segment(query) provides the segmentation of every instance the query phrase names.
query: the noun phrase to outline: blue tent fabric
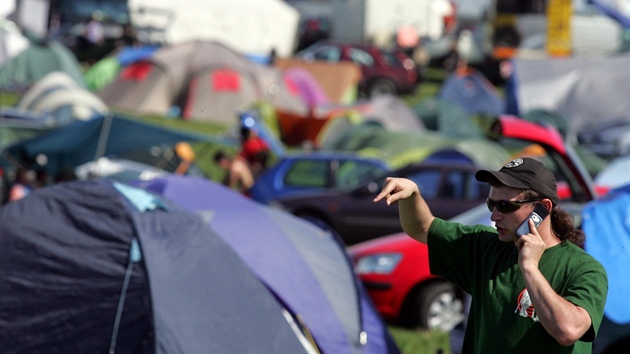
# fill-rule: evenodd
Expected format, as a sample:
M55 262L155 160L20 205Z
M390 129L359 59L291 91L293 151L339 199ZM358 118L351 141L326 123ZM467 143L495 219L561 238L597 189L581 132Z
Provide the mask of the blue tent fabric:
M51 175L57 174L68 167L75 167L81 164L98 159L99 157L115 155L139 149L145 149L152 146L171 145L184 141L199 141L212 142L224 145L235 145L235 142L224 138L173 130L122 116L114 115L112 116L101 116L85 121L77 121L31 139L22 141L6 147L7 152L15 158L24 161L34 161L37 155L41 154L46 155L48 162L46 167Z
M386 328L354 274L347 255L337 240L331 235L302 220L278 210L258 204L220 185L198 177L171 175L148 181L137 181L137 185L162 195L189 210L193 210L205 217L211 228L219 234L280 300L291 313L302 318L322 353L397 353L398 349L389 336ZM367 343L361 343L361 337L367 334Z
M604 313L611 320L619 324L630 324L630 308L627 297L630 292L630 283L627 271L630 260L630 184L609 191L603 198L588 203L584 208L582 214L582 227L586 235L585 250L602 263L608 275L609 287Z
M154 46L148 45L138 47L132 46L128 46L124 47L117 53L116 57L118 61L121 66L126 66L135 62L149 58L156 50L160 48L159 46Z
M451 73L443 83L438 94L439 99L449 100L458 104L467 112L471 114L481 114L495 116L502 114L505 110L505 104L502 98L496 93L496 89L480 72L471 69L470 71L464 74L458 73Z
M22 199L0 207L0 314L0 353L103 353L107 352L130 353L307 353L305 349L283 314L283 308L225 242L196 215L165 201L142 213L108 181L76 181L39 189ZM136 192L125 189L125 194L148 200Z

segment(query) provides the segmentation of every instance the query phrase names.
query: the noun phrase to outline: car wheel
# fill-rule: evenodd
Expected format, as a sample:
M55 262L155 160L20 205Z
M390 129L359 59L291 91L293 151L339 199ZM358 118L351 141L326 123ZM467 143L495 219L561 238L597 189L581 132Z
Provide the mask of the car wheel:
M374 97L385 94L389 94L396 95L397 91L396 85L391 80L385 79L377 79L370 85L369 92L370 97Z
M458 296L456 288L451 284L444 282L440 282L430 284L419 292L416 299L413 313L416 317L416 324L425 329L431 330L436 329L449 332L453 329L465 319L464 304L461 298Z

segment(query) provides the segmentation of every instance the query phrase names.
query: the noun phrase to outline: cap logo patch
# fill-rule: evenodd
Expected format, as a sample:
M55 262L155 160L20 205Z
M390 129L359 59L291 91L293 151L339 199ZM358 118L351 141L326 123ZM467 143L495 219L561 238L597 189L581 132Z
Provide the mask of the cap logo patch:
M507 163L504 167L505 168L512 168L516 167L520 165L524 162L522 158L517 158Z

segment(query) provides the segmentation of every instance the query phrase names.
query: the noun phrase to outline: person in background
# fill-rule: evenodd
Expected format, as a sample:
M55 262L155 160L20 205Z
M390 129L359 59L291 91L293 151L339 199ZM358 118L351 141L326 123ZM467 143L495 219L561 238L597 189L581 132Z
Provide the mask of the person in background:
M35 188L32 182L33 178L33 172L21 166L16 169L15 179L12 184L9 193L9 201L15 201L21 199L25 197L32 192Z
M248 190L254 185L254 176L248 162L242 157L238 155L233 158L228 157L224 151L220 150L215 153L214 158L215 163L223 170L227 171L227 174L223 184L235 190L247 195Z
M608 286L607 274L601 263L583 250L584 234L574 228L572 215L558 207L557 185L553 173L540 162L531 158L515 158L498 171L480 170L475 175L477 180L489 183L491 187L487 203L495 227L480 225L468 226L435 218L422 196L422 192L413 181L402 178L387 178L383 188L373 201L385 200L388 205L398 203L401 225L409 236L428 245L431 272L450 281L471 295L472 301L463 346L463 353L590 353L602 321ZM530 215L536 205L543 205L550 213L536 229ZM530 231L519 237L515 231L523 222L527 222Z
M253 174L257 176L265 170L266 170L270 153L270 149L266 142L256 133L255 129L251 129L243 126L240 131L241 137L241 149L239 153L239 156L246 160L251 168Z

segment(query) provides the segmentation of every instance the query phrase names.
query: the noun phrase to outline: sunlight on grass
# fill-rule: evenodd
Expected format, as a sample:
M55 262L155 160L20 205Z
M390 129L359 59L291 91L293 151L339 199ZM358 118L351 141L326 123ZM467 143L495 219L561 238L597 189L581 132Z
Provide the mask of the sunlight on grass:
M20 96L20 95L17 94L4 92L0 91L0 107L3 106L9 107L11 106L15 106Z
M450 354L451 352L449 335L447 333L439 331L429 331L418 329L407 329L399 327L390 326L389 330L392 336L399 347L402 354Z

